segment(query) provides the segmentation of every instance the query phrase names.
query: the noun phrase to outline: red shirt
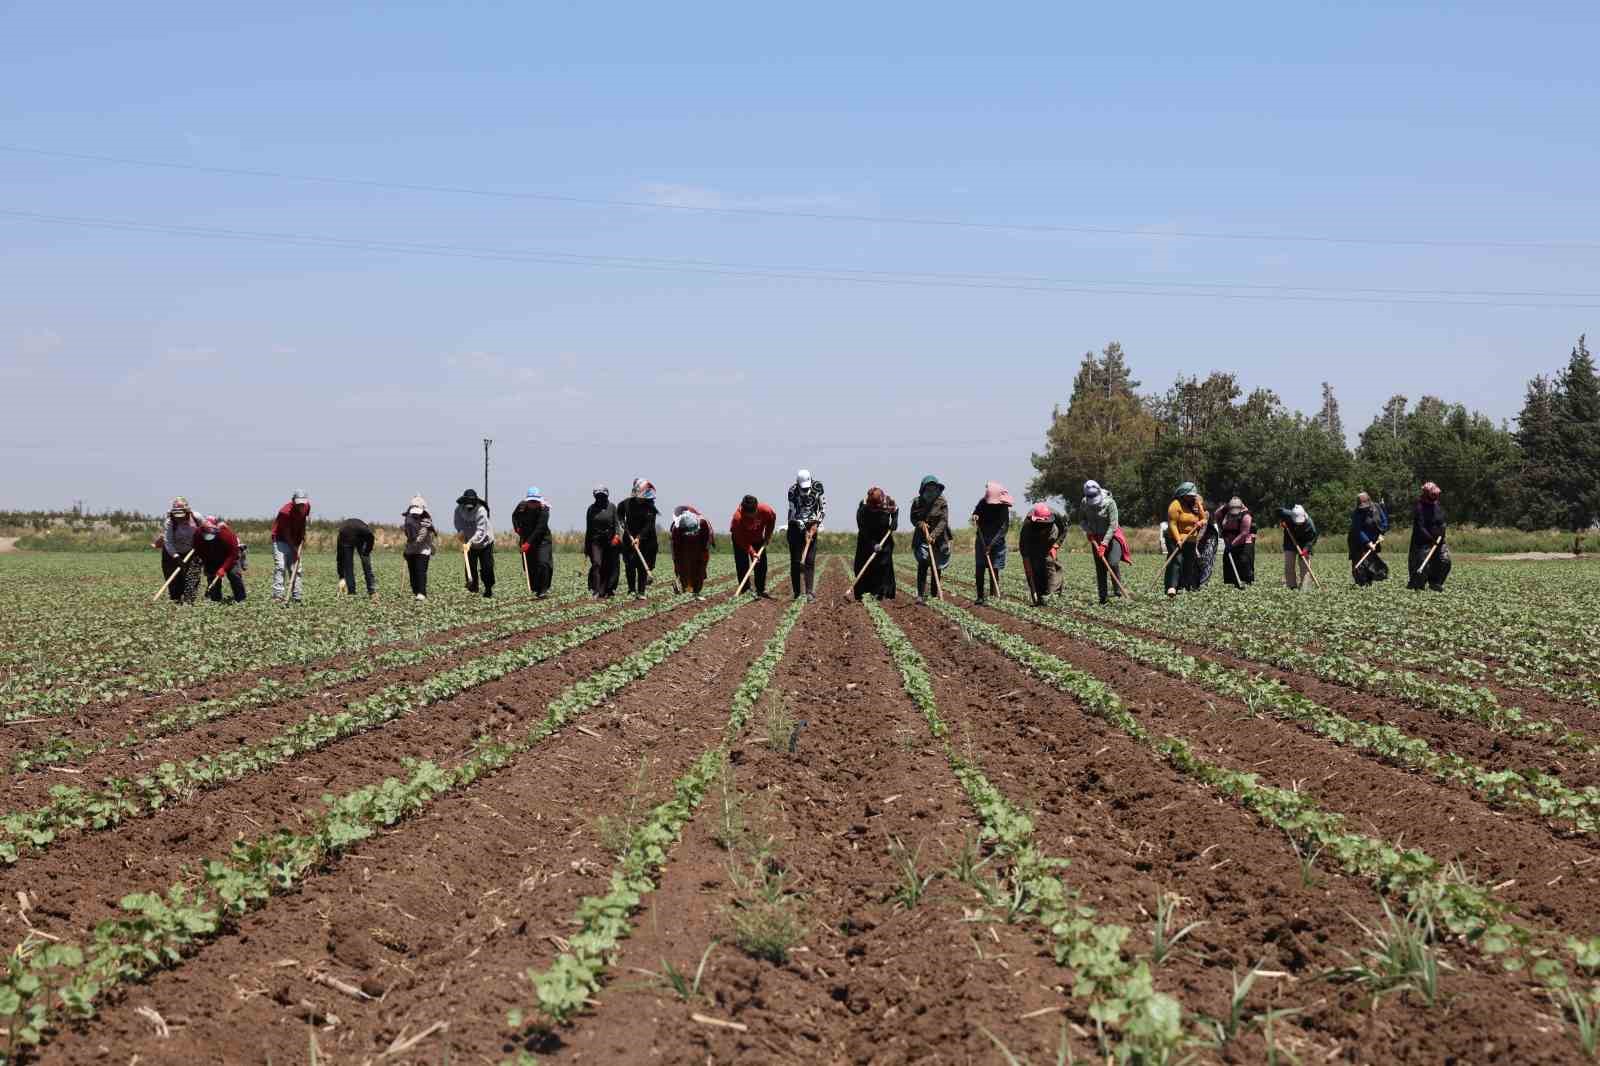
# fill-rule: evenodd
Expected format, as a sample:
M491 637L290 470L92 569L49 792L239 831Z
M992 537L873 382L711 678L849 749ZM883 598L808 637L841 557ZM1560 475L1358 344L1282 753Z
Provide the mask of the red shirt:
M733 545L736 549L749 551L758 548L770 538L775 528L776 516L774 509L765 503L760 503L753 514L747 514L740 508L735 511L730 526Z
M286 542L297 548L304 544L307 520L310 510L310 504L299 504L287 503L280 508L271 526L270 534L273 541Z
M239 561L240 545L236 535L226 523L219 525L217 535L214 539L207 541L201 533L196 533L194 543L195 553L213 573L219 570L226 574Z
M697 549L699 557L708 558L710 547L714 540L712 529L701 513L696 508L686 507L686 511L702 519L696 532L689 534L684 533L678 525L675 517L670 529L670 536L674 557L682 556L686 559L695 557L689 554Z

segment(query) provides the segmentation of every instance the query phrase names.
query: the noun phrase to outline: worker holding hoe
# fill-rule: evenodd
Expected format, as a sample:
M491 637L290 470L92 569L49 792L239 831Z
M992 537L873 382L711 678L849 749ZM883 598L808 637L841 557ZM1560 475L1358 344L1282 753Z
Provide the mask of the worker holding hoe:
M681 505L674 508L674 515L669 527L669 537L674 566L680 589L686 593L692 593L697 601L704 599L703 592L710 552L714 542L714 535L710 524L698 509L689 505Z
M311 507L309 496L303 490L292 494L291 500L280 508L271 525L270 534L273 546L274 568L272 594L275 601L290 600L301 603L303 591L302 551L305 543L307 523Z
M808 470L800 469L788 491L788 517L786 535L790 556L792 595L797 599L804 593L809 601L815 601L814 589L815 563L818 549L817 536L825 516L826 503L822 483L812 477Z
M517 534L524 563L525 578L529 589L536 599L543 599L551 586L553 578L553 544L549 526L549 509L538 486L528 487L524 500L518 503L512 513L512 524Z
M1165 573L1166 592L1169 598L1177 595L1178 591L1194 591L1200 587L1199 541L1208 523L1208 515L1194 483L1186 481L1179 485L1168 508L1168 518L1164 533L1164 539L1169 551Z
M634 478L629 497L616 507L622 537L621 552L629 593L636 599L645 599L648 582L658 556L656 490L651 482L643 478Z
M1080 503L1081 527L1096 558L1096 578L1099 603L1105 605L1111 593L1122 597L1121 563L1132 558L1121 526L1118 506L1111 492L1092 479L1085 482Z
M858 528L855 558L856 579L852 588L853 596L858 600L869 594L881 599L894 599L896 594L896 578L893 560L893 534L898 526L899 513L897 503L880 487L872 486L858 505L856 519Z
M161 591L165 591L173 603L194 603L201 578L200 564L194 557L199 524L185 497L179 496L171 501L168 514L161 531L152 542L152 547L161 550L161 567L164 584L154 598L159 599Z
M1369 494L1363 491L1358 494L1356 505L1351 515L1347 544L1354 582L1359 587L1366 587L1375 582L1387 580L1389 573L1388 566L1381 556L1383 538L1389 527L1389 518L1385 507L1374 502Z
M921 479L918 493L911 506L912 550L917 563L917 589L916 604L926 603L927 581L931 570L933 574L933 596L942 599L942 575L950 564L952 553L948 503L944 495L945 486L931 473Z
M766 592L767 561L766 550L775 529L777 515L771 506L758 501L757 496L746 494L731 519L730 530L737 575L742 589L748 577L753 579L752 591L756 598L770 598Z
M341 593L355 595L355 582L354 563L356 556L360 557L368 596L375 600L377 596L377 584L370 557L375 544L373 529L365 522L356 518L348 518L338 526L336 538L336 565Z
M474 489L468 488L458 498L453 517L453 523L459 539L464 546L466 589L469 593L477 593L481 584L484 598L491 598L495 582L494 553L494 537L488 504L479 497Z
M599 483L593 490L593 503L586 509L585 524L585 553L589 561L588 586L591 598L606 599L613 597L617 588L621 545L617 509L610 501L608 487Z
M1059 549L1069 530L1067 519L1044 502L1038 502L1020 525L1018 549L1028 583L1032 605L1043 606L1048 595L1057 588L1059 567L1057 560Z
M1005 568L1006 556L1006 538L1010 527L1013 498L1001 483L989 480L986 484L984 495L975 506L971 516L975 539L977 605L986 604L985 579L989 580L991 591L999 596L999 576Z
M1284 530L1283 545L1286 586L1293 591L1302 587L1306 574L1310 572L1310 560L1315 542L1319 539L1320 533L1303 505L1296 503L1292 507L1279 509L1278 514L1280 525Z
M436 540L436 529L425 500L420 494L412 497L402 519L406 539L403 554L407 567L409 586L417 602L426 601L428 570Z
M1256 534L1251 513L1240 497L1234 496L1228 502L1223 512L1219 526L1223 553L1223 581L1240 589L1250 585L1254 582L1255 543Z
M1409 573L1408 589L1419 590L1425 587L1440 593L1452 568L1451 554L1445 542L1446 524L1444 512L1440 503L1442 492L1436 483L1430 481L1424 484L1413 512L1412 536L1408 564Z
M247 596L239 566L241 559L241 545L234 531L215 515L206 515L199 523L195 546L195 555L203 570L205 581L205 597L214 602L222 602L222 580L224 576L228 579L233 602L243 602Z

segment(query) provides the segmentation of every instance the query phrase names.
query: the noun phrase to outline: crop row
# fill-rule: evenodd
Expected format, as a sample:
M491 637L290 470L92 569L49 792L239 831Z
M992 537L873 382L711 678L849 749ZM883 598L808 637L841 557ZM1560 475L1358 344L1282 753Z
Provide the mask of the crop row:
M946 602L935 602L935 609L969 636L995 648L1040 679L1071 696L1078 704L1140 743L1173 768L1245 807L1267 824L1282 830L1306 855L1319 851L1350 874L1370 879L1381 892L1394 896L1508 972L1526 971L1556 998L1567 996L1566 1006L1577 1014L1584 1000L1600 1004L1600 988L1591 985L1581 997L1574 988L1572 975L1556 953L1564 945L1579 973L1592 979L1600 970L1600 938L1583 941L1526 922L1458 867L1449 867L1416 848L1403 849L1387 841L1347 830L1343 814L1322 810L1308 794L1261 784L1255 775L1232 770L1210 763L1184 738L1150 734L1109 686L1022 638Z
M545 716L517 740L481 740L463 761L444 769L431 762L414 763L405 779L391 777L337 797L324 797L324 810L303 833L280 829L256 840L235 845L228 858L206 861L201 884L180 879L163 892L129 894L120 901L124 916L99 923L85 943L45 942L31 935L8 958L8 971L0 982L0 1017L8 1018L5 1063L15 1062L19 1046L38 1045L61 1020L87 1020L106 991L177 963L276 894L289 891L308 875L354 844L424 808L440 796L468 786L481 777L500 770L581 714L640 678L743 605L742 601L728 601L705 609L641 649L567 687L547 705Z
M1192 657L1171 643L1145 639L1117 629L1002 600L996 604L1000 610L1134 660L1245 704L1250 710L1297 723L1324 738L1471 790L1491 804L1523 807L1545 818L1566 823L1584 833L1600 832L1600 787L1569 788L1556 776L1533 769L1488 770L1457 754L1437 752L1425 741L1391 726L1373 724L1344 716L1275 681L1223 663Z
M392 684L336 713L315 712L263 740L178 763L162 762L151 772L132 779L110 778L95 790L56 785L49 804L0 816L6 839L0 839L0 864L18 862L21 847L42 852L63 832L107 829L130 818L148 815L194 793L209 790L375 728L411 712L547 660L636 622L683 605L686 596L620 612L602 619L513 648L473 659L421 681Z
M728 747L737 739L772 678L806 601L797 600L787 608L762 652L748 668L734 696L721 742L702 753L689 770L672 782L672 797L652 809L623 845L605 893L581 900L572 922L580 931L566 940L568 945L546 969L527 972L534 994L534 1009L542 1025L567 1023L599 989L606 972L614 962L621 941L629 935L633 916L646 896L658 886L659 875L683 829L699 807L706 790L723 770ZM512 1027L521 1027L527 1018L519 1010L508 1019Z
M1088 1012L1095 1021L1120 1036L1119 1061L1158 1063L1168 1061L1183 1036L1183 1011L1177 999L1155 990L1149 961L1130 956L1123 946L1132 931L1125 926L1097 921L1094 909L1078 901L1079 893L1064 884L1057 872L1069 865L1068 859L1047 856L1034 841L1032 820L1002 795L975 762L958 754L947 738L947 727L940 717L925 660L902 630L873 599L865 602L876 631L899 671L905 691L927 721L932 736L941 743L947 760L983 824L982 836L1006 865L1008 879L1019 901L1018 912L1029 916L1051 935L1055 960L1072 971L1074 996L1088 1001Z

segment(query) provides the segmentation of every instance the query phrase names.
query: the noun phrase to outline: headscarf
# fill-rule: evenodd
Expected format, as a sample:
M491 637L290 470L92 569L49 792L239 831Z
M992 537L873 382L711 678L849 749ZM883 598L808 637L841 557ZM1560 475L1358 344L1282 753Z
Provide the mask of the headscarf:
M811 488L813 480L810 471L806 469L797 470L796 483L801 490L807 490Z
M919 484L919 495L932 499L937 498L938 493L943 491L945 487L938 479L935 475L929 474L923 477ZM936 490L930 497L928 491L930 487Z
M983 502L990 505L1003 504L1009 507L1013 505L1014 501L1012 496L1001 483L994 481L987 481L985 488L985 494Z
M1047 503L1043 502L1039 502L1032 509L1029 516L1029 521L1042 522L1049 522L1054 519L1054 515Z
M1240 515L1244 513L1248 510L1240 497L1234 496L1228 501L1227 508L1228 513L1232 515Z
M886 505L887 497L883 489L876 485L868 489L865 499L866 506L870 509L877 510L883 510L887 509Z
M1293 520L1296 525L1305 525L1309 520L1309 516L1303 505L1296 503L1291 509Z
M192 510L186 498L182 496L176 496L171 502L168 513L169 517L192 516Z
M630 496L647 500L654 500L656 496L655 486L648 480L641 477L633 480Z
M1174 494L1175 498L1181 499L1190 496L1198 496L1198 491L1196 485L1190 481L1185 481L1178 486Z
M1083 488L1083 496L1085 501L1092 505L1098 504L1104 490L1097 481L1091 479L1085 482Z
M1435 502L1439 500L1442 494L1440 487L1434 481L1428 481L1422 486L1421 493L1421 500L1424 502Z
M598 498L609 498L609 488L603 483L597 483L593 490L593 495Z
M544 503L544 498L540 490L537 486L531 486L526 490L525 500L541 503Z
M424 498L419 494L412 496L407 510L407 514L420 515L427 512L427 505Z

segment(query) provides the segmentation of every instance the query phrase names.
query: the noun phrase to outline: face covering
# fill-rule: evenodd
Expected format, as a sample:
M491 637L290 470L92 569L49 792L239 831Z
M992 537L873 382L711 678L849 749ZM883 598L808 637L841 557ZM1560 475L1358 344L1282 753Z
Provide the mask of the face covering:
M931 502L939 496L939 487L930 485L922 490L921 494L924 499Z
M206 533L202 535L204 540L209 541L214 540L217 534L211 533Z

